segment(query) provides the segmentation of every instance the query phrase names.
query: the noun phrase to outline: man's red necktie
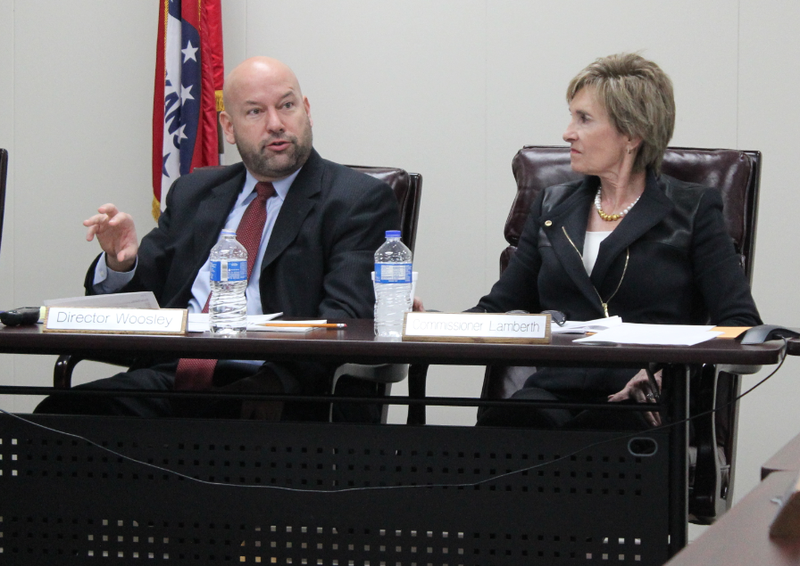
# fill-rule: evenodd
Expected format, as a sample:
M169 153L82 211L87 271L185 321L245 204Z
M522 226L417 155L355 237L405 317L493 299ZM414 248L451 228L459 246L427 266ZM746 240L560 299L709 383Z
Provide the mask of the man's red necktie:
M266 219L266 201L276 193L271 182L258 182L255 187L257 196L247 207L237 229L237 240L247 249L248 259L247 273L249 280L259 249ZM211 387L214 372L218 359L204 359L180 358L176 372L175 385L175 390L205 390ZM209 307L210 295L202 312L207 313Z

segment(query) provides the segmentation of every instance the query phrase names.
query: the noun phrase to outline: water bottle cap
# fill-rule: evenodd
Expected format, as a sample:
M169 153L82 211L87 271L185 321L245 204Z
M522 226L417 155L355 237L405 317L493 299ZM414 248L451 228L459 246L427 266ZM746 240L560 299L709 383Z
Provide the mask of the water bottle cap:
M399 230L387 230L385 233L385 237L388 238L400 238L401 236L401 231Z
M221 236L227 235L231 235L235 236L236 235L236 231L235 230L223 229L221 232Z

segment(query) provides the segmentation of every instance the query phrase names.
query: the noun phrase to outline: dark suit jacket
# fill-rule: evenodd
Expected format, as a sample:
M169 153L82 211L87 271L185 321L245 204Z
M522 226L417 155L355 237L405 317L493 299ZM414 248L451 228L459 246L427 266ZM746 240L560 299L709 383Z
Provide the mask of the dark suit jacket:
M474 309L496 313L517 309L535 312L550 309L560 310L571 320L590 320L604 316L602 302L607 302L610 315L620 315L625 322L686 324L755 325L761 321L731 239L725 229L719 192L714 189L648 173L645 190L638 202L602 244L591 277L586 273L581 257L589 214L600 180L596 177L550 187L543 191L534 202L516 252L499 280ZM596 388L605 393L619 384L593 383L588 377L571 382L549 380L546 388Z
M264 258L259 282L263 313L282 312L288 317L329 318L369 318L373 316L374 295L370 275L373 268L375 250L385 241L385 230L398 229L400 224L397 202L391 189L380 181L324 159L313 151L290 188L275 224ZM199 270L205 262L244 183L246 172L244 165L240 163L224 168L202 169L178 179L167 194L167 205L158 222L158 226L143 238L139 250L138 265L134 278L121 292L148 290L153 292L162 307L186 308L191 295L191 288ZM322 391L324 374L318 364L299 363L272 365L284 377L291 375L300 380L302 390ZM87 274L86 291L92 293L94 263Z

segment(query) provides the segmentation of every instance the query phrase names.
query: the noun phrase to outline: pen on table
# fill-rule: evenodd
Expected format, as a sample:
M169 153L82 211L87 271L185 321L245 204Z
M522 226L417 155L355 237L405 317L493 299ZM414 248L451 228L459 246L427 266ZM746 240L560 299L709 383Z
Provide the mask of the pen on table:
M257 326L278 327L295 327L318 328L329 328L342 329L348 326L344 323L309 323L271 322L265 323L258 323Z

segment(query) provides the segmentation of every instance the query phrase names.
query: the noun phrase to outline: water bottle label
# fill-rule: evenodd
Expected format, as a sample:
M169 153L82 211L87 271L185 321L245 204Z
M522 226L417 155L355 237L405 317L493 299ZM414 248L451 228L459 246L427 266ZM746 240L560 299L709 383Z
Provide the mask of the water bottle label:
M247 280L247 260L219 260L217 261L212 261L210 267L210 281L228 282L243 281Z
M403 264L393 263L389 264L375 263L376 283L412 283L412 263L401 263Z

